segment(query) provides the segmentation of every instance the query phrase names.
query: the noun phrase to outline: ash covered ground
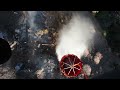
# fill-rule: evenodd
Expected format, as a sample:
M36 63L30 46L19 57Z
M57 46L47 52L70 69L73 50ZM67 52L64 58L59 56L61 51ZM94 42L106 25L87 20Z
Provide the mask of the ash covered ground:
M30 12L24 11L1 11L0 18L1 19L0 24L0 37L3 38L8 41L11 47L12 53L12 55L9 61L4 64L0 65L0 79L68 79L60 72L59 65L59 61L58 61L55 49L57 44L56 42L60 33L58 33L62 26L67 24L70 20L73 12L63 11L35 11L35 15ZM100 31L93 37L98 39L93 42L93 46L86 51L86 56L83 56L82 59L84 63L88 65L88 68L91 68L91 72L92 73L88 74L89 78L92 78L100 75L118 68L120 67L120 63L119 52L116 52L117 54L114 53L112 48L103 34L100 34L104 31ZM99 16L100 11L97 14L93 12L91 15L93 14L93 17L96 17L100 23L104 23L102 21L101 15ZM82 79L82 75L78 75L75 79ZM105 21L108 18L104 18ZM36 22L34 23L29 23L31 22ZM103 26L102 29L104 28Z

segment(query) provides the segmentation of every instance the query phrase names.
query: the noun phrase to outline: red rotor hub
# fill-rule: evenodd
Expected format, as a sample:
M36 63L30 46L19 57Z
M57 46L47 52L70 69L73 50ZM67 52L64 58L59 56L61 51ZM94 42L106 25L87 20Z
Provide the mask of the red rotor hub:
M63 56L60 62L60 69L63 74L67 77L75 77L79 75L80 73L81 75L83 65L82 61L76 56L72 54L68 54L68 55Z

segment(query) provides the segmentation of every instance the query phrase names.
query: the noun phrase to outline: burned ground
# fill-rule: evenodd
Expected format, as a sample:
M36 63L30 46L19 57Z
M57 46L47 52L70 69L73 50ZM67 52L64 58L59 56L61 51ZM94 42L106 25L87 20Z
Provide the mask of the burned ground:
M14 78L21 79L33 79L38 78L36 73L39 69L39 78L42 79L68 79L62 75L59 69L59 64L55 50L56 45L56 41L59 35L58 33L60 29L64 25L71 19L72 12L59 11L38 11L35 20L37 26L37 30L31 30L26 18L25 14L22 13L24 12L9 12L5 11L7 12L0 12L1 13L2 13L0 17L4 20L0 21L0 33L2 33L1 37L3 36L5 40L7 40L11 46L14 42L16 42L14 46L12 48L12 55L9 61L4 64L0 66L0 78L3 79L16 79ZM90 65L92 69L92 73L90 77L91 78L110 71L115 69L119 67L120 65L119 57L115 55L111 52L110 48L114 48L113 47L109 47L109 42L107 45L107 42L105 38L102 34L98 33L97 33L95 37L99 39L97 42L96 39L93 43L93 47L90 52L92 58L84 57L83 58L84 63ZM97 66L94 62L94 57L98 51L99 52L103 55L103 57L98 65ZM102 12L98 12L100 13L96 14L96 18L102 17L98 15ZM77 80L81 78L80 74L77 78L76 76ZM107 22L106 21L107 26L105 28L109 29ZM107 21L107 16L103 19ZM104 23L100 21L101 19L99 21L100 23ZM103 25L102 28L104 28Z

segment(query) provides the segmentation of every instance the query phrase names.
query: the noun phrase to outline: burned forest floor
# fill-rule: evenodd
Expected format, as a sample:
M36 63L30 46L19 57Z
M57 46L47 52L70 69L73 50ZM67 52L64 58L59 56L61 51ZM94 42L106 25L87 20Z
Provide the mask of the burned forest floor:
M1 11L0 14L0 38L5 38L3 39L7 40L11 47L12 53L12 55L8 62L4 63L5 64L0 65L0 79L69 79L62 75L59 68L59 62L57 59L56 51L55 50L57 44L56 42L59 36L59 31L62 27L62 26L67 24L71 18L72 12L62 11L38 11L36 14L35 18L33 18L27 17L28 14L31 15L31 12L25 12L15 11L17 12L11 11ZM88 78L92 78L94 77L118 68L120 67L120 29L120 12L114 11L100 11L98 12L90 12L93 17L97 20L101 27L102 28L100 32L101 34L98 33L94 38L98 38L98 41L94 43L94 47L89 51L90 55L86 57L82 57L82 60L91 67L91 73ZM30 28L30 25L29 20L33 20L34 19L36 27L34 27ZM75 79L81 79L81 75L78 75ZM96 62L100 60L101 58L100 62Z

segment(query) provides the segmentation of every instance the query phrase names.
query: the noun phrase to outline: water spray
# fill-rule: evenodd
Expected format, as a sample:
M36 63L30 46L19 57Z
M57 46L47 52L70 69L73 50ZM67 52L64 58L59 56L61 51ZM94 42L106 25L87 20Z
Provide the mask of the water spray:
M58 59L58 60L60 63L60 69L64 76L69 77L69 78L78 76L80 74L84 74L84 78L88 79L87 78L87 76L83 70L83 63L81 59L81 58L84 54L87 49L91 46L91 41L92 43L93 39L95 32L96 32L92 21L91 18L84 16L84 14L82 14L87 12L83 12L79 14L77 13L73 14L73 16L69 23L62 28L59 33L59 36L56 48L56 52Z

